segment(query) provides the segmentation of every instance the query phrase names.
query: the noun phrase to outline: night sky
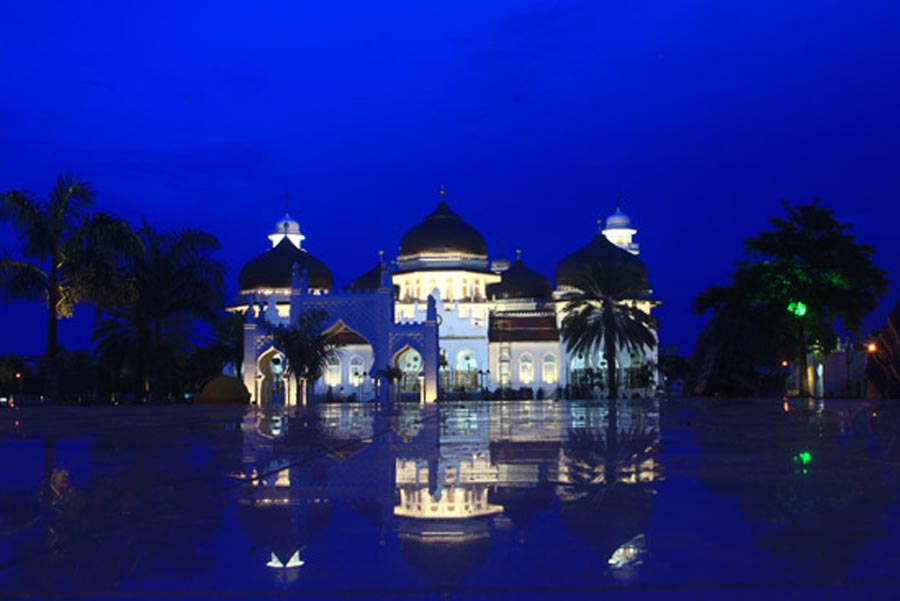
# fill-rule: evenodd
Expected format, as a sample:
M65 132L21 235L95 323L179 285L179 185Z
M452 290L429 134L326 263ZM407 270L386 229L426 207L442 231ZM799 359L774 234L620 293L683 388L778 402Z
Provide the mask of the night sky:
M623 209L632 217L656 295L660 299L661 341L689 354L705 320L690 313L693 297L713 283L725 284L746 238L767 227L767 218L783 214L779 201L806 202L819 196L860 240L877 246L876 262L889 273L892 288L866 326L879 327L900 295L900 219L900 3L815 0L589 2L367 2L215 3L186 7L179 2L5 2L0 14L0 191L23 187L44 198L60 172L70 172L95 186L97 209L113 211L136 225L143 216L160 228L197 227L213 232L222 242L230 298L242 264L269 246L266 236L283 212L285 193L307 239L304 247L329 265L341 285L372 267L381 248L393 259L403 233L434 209L440 184L445 184L450 207L483 233L492 255L521 248L525 262L551 278L559 261L594 236L597 219L613 212L620 189ZM46 322L38 306L3 304L0 352L41 353L44 347ZM62 343L71 349L89 347L90 309L62 328ZM0 252L14 252L18 245L9 227L0 229Z

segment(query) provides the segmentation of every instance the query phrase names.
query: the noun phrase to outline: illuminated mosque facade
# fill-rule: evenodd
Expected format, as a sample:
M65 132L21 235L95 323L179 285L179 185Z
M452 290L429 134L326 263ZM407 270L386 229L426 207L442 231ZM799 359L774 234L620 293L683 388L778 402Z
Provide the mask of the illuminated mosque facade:
M559 334L565 305L560 301L586 270L623 264L647 278L630 218L617 207L588 243L561 260L555 272L555 288L548 278L525 265L519 252L513 261L500 257L490 262L484 237L449 207L442 188L436 209L403 235L395 261L389 263L383 255L376 265L344 287L338 287L327 265L308 251L298 222L285 213L268 237L272 247L248 262L239 273L239 294L231 310L246 310L242 377L255 402L281 404L314 397L359 400L402 398L430 402L444 396L475 399L480 394L502 395L506 398L552 398L568 387L595 395L605 388L606 364L599 349L589 354L569 353ZM313 308L327 313L326 327L339 349L319 380L297 395L291 378L285 377L286 360L274 344L271 328L263 324L286 325ZM657 348L620 349L617 358L621 394L629 396L650 392L656 381ZM648 314L656 304L649 296L631 301ZM395 380L383 377L393 368Z

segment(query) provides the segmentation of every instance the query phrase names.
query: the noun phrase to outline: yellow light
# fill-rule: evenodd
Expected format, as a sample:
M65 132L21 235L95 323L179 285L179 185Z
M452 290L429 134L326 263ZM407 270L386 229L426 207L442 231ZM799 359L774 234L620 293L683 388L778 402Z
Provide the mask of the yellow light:
M783 360L781 363L782 367L786 367L785 368L789 366L789 361L787 360Z
M867 350L869 353L873 353L877 351L877 347L876 343L872 342L870 342L867 346Z

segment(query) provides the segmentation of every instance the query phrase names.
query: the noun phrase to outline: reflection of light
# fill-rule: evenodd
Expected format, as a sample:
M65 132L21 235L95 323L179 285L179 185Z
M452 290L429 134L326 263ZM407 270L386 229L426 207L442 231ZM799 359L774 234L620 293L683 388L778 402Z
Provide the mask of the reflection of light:
M296 550L287 563L282 563L275 553L271 551L271 556L269 561L266 565L268 567L277 569L298 567L303 566L305 562L299 558L299 550Z
M645 538L644 534L638 534L633 538L617 548L609 558L608 563L612 568L617 569L630 565L639 565L642 561L642 557L646 549Z

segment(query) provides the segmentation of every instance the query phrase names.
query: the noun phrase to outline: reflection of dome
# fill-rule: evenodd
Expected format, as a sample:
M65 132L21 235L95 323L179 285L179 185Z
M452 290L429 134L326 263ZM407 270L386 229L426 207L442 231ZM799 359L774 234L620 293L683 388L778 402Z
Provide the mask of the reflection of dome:
M646 530L652 517L654 496L651 490L640 485L620 485L609 487L592 487L588 494L573 501L561 502L559 506L560 521L577 538L586 542L605 562L623 544Z
M548 486L529 486L527 487L500 487L491 494L491 502L497 503L503 506L503 514L509 518L522 533L527 527L536 517L546 514L551 510L556 499L553 489Z
M283 238L275 247L250 260L241 270L239 274L239 286L241 290L251 290L260 288L289 289L292 283L292 268L295 263L299 266L300 271L308 270L308 284L310 288L329 289L333 286L333 277L331 272L324 263L307 252L296 247L287 238Z
M617 207L616 211L608 217L606 221L606 229L632 229L630 217L621 211L621 209Z
M603 234L597 234L589 244L567 256L559 265L556 271L556 280L557 286L577 286L580 280L592 272L613 269L625 275L629 275L646 282L647 278L647 271L643 262L637 257L610 242Z
M505 299L521 298L542 299L549 299L552 295L553 289L549 280L539 273L529 268L518 258L512 266L502 273L502 279L500 283L487 285L487 294L488 298Z
M298 504L281 504L259 505L260 504L241 502L237 509L237 521L241 528L257 543L260 556L270 562L270 554L274 554L282 564L287 564L296 551L303 549L323 532L329 523L333 512L333 505L329 502L312 503L302 501ZM289 573L281 574L279 570L273 575L278 579L290 577Z
M200 394L197 399L197 403L202 404L228 404L232 403L245 404L249 402L250 395L245 386L238 378L224 375L216 375L204 385Z
M452 211L442 199L434 211L421 222L406 232L400 243L399 256L402 257L419 254L446 253L461 253L486 257L487 253L487 246L485 240L477 230L464 222L461 218Z
M426 540L414 537L401 536L401 554L409 566L417 573L422 576L435 588L442 590L453 589L458 587L484 564L489 553L491 540L488 536L449 542Z

